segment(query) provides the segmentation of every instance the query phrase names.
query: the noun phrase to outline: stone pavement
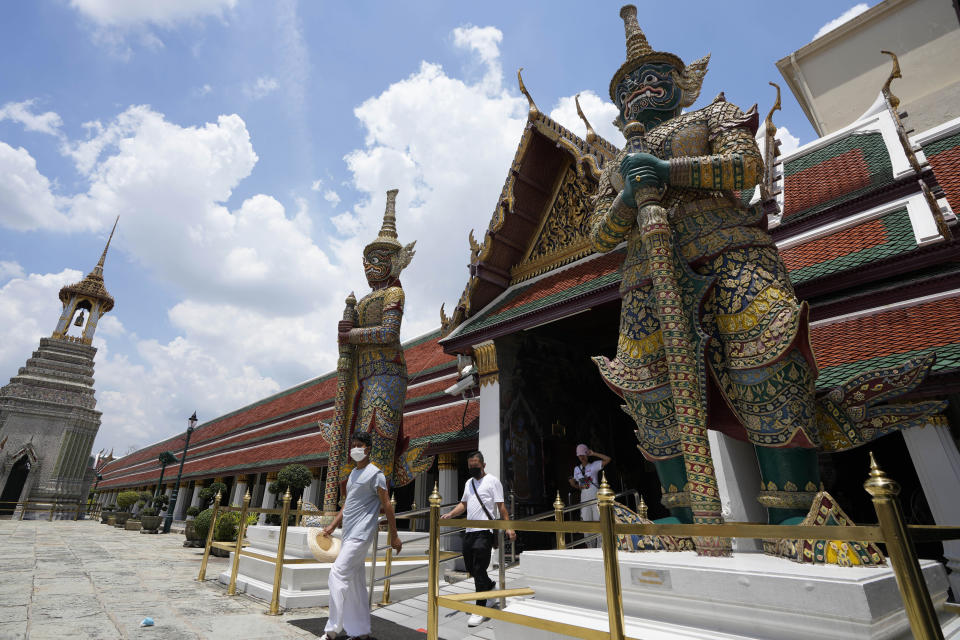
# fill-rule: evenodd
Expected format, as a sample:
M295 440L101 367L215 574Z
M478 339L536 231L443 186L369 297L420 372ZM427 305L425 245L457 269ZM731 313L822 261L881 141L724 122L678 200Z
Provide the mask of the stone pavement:
M264 615L267 603L242 594L229 598L215 577L227 566L227 560L211 556L205 583L195 582L203 550L182 547L183 535L147 535L110 527L94 521L22 521L0 520L0 639L90 638L97 639L142 638L172 640L188 639L237 640L311 638L315 636L288 623L293 619L326 617L326 608L296 609L277 617ZM376 610L374 614L413 629L426 628L426 595L422 595ZM466 628L466 614L441 608L441 636L448 640L489 640L494 637L488 623L473 629ZM442 586L442 593L472 591L472 581ZM152 616L155 627L138 627L141 619ZM517 576L514 569L507 576Z

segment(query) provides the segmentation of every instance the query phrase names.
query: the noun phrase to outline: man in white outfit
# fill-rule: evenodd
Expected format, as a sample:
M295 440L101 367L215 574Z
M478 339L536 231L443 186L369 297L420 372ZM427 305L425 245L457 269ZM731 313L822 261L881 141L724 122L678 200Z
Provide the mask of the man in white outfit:
M357 431L351 438L350 456L356 463L356 468L350 473L346 485L346 498L343 506L334 519L323 531L330 536L342 522L342 547L330 571L328 580L329 596L329 615L324 634L320 640L334 640L342 627L350 639L361 640L370 638L371 624L364 566L373 536L377 535L378 514L382 508L387 519L391 544L396 553L400 553L402 545L396 526L394 512L389 500L385 476L379 468L369 461L372 439L369 433Z
M584 444L579 444L575 450L580 463L574 470L573 476L569 481L572 487L580 490L580 503L596 499L600 481L599 477L602 469L611 461L611 457L593 451ZM589 506L582 507L580 511L582 521L599 521L599 509L596 503ZM589 457L595 457L599 460L589 461Z
M461 501L449 512L441 516L442 519L455 518L466 511L468 520L477 520L510 519L504 504L503 487L498 478L485 472L485 463L481 452L477 451L470 454L468 458L468 471L471 477L466 483ZM490 564L494 535L490 529L466 528L463 545L463 557L467 570L474 579L476 592L492 591L496 584L488 577L487 569ZM468 620L468 626L476 627L488 618L474 613ZM515 537L515 531L506 529L506 536L512 541ZM484 607L487 603L486 599L477 601L478 606Z

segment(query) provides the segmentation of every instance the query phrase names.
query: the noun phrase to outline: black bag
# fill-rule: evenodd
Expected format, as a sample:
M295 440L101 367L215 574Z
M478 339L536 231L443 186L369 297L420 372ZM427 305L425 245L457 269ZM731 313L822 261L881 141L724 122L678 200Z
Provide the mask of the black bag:
M482 501L479 495L475 479L471 479L472 484L475 496L480 504L483 511L489 520L498 520L492 516ZM499 536L497 533L493 533L492 549L499 549Z

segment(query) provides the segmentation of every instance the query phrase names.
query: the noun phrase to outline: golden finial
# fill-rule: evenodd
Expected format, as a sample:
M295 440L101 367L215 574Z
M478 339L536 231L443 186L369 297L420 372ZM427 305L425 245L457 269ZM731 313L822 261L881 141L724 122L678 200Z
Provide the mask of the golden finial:
M900 491L900 487L898 483L887 476L879 466L876 461L872 451L869 452L870 464L870 469L869 476L864 485L865 490L874 498L883 497L889 498L897 496Z
M553 504L554 509L558 511L563 510L565 506L561 498L560 492L561 491L557 490L555 500Z
M633 5L624 5L620 10L620 17L624 20L624 25L626 38L627 60L633 60L647 54L653 52L649 44L645 35L638 24L637 15L637 8Z
M243 499L245 502L249 503L251 499L251 495L249 489L247 489Z
M292 498L292 495L291 495L289 486L288 486L283 496L283 501L288 503Z
M439 507L442 503L442 498L439 492L438 482L437 484L435 481L435 485L429 497L429 503L430 507Z
M590 123L582 110L579 100L579 92L575 97L575 103L578 114L586 126L586 142L593 145L598 137Z
M482 247L476 240L473 229L471 229L468 235L468 240L470 248L471 254L471 265L479 255L481 251Z
M539 116L540 112L530 94L525 86L521 74L524 67L520 67L517 73L519 88L522 94L526 97L529 106L528 119L532 120Z
M884 97L895 111L897 109L901 100L891 92L890 87L892 80L902 78L898 57L895 53L882 49L881 53L888 55L892 58L893 66L889 76L882 87L881 92Z
M769 82L770 85L776 88L776 100L765 119L765 128L767 136L775 136L777 128L773 123L772 118L774 112L781 109L781 88L775 83Z
M218 491L214 498L215 504L219 505L222 499L220 490Z
M396 502L395 494L392 494L391 497L390 501L391 507L395 510L396 510L397 500Z
M417 505L415 501L414 500L411 504L411 511L414 511L418 509Z
M641 518L646 519L648 518L648 507L645 502L641 494L638 506L638 514Z
M600 486L597 495L598 504L612 504L614 500L614 494L606 478L605 472L602 472Z
M303 501L302 496L299 498L298 499L297 506L298 510L301 510L302 509Z

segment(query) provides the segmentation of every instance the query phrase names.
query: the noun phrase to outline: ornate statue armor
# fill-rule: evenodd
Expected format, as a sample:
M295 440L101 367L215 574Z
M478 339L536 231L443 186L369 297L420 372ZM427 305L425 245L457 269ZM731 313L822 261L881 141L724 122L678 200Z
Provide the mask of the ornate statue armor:
M816 451L848 449L907 425L936 408L932 402L907 416L903 409L866 408L920 383L931 362L913 362L850 382L832 392L836 404L815 401L816 363L808 340L808 307L797 299L787 271L766 228L766 216L760 205L746 206L734 191L753 190L763 178L763 161L754 138L759 123L755 107L745 113L720 95L705 108L682 114L698 98L709 55L687 66L675 54L653 51L638 24L634 6L621 9L627 36L627 59L612 79L609 93L621 112L616 121L628 142L615 161L607 164L600 181L589 235L597 251L607 252L626 242L621 289L622 304L616 357L594 357L604 381L624 400L623 409L634 419L640 451L656 465L673 522L720 522L718 491L705 431L710 428L755 445L764 486L759 501L768 507L771 523L796 523L803 519L821 488ZM851 389L880 376L884 392L869 399ZM698 552L721 556L730 552L722 544L696 540ZM845 433L842 445L835 437Z

